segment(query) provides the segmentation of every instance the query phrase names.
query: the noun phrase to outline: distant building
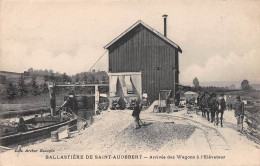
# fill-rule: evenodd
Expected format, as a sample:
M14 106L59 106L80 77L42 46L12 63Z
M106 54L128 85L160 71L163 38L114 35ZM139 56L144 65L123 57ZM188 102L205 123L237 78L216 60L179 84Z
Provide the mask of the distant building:
M181 48L174 42L167 38L166 33L166 16L164 19L164 35L163 35L146 24L142 20L138 21L133 25L105 46L104 48L108 49L109 53L109 73L120 73L124 72L127 76L127 72L141 72L141 76L142 90L145 90L148 96L148 99L152 101L158 98L160 90L172 90L174 98L178 90L179 78L179 53L183 53L182 52Z

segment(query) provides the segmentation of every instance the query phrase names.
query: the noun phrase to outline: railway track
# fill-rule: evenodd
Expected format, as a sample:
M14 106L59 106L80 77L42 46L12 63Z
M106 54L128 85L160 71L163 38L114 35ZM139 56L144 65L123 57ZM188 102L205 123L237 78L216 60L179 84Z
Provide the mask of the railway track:
M161 114L163 115L158 114L154 116L159 116L164 119L173 120L175 119L180 120L187 120L184 122L186 122L191 125L193 125L202 130L206 138L211 151L212 152L214 152L226 150L231 150L231 149L228 143L224 137L220 134L218 130L214 128L201 123L191 119L183 117L170 115Z
M256 143L260 145L259 136L259 134L257 133L255 134L258 134L258 139L257 136L254 135L254 130L253 132L252 129L248 128L246 129L241 133L245 136L250 140L251 140ZM253 134L251 133L252 131L253 133Z

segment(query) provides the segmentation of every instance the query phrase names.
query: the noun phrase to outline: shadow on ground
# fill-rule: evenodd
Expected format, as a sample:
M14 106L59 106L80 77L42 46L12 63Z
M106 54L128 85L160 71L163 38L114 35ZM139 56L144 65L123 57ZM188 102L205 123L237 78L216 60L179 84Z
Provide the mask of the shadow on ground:
M229 122L223 122L223 126L227 128L230 128L234 130L237 130L237 125Z
M165 144L169 142L170 141L178 139L179 140L185 141L192 135L195 130L195 126L170 123L158 122L152 122L154 123L149 123L149 125L138 129L134 129L134 125L132 124L120 133L117 138L120 140L124 140L123 142L125 143L124 147L129 150L137 148L145 149L147 151L158 151Z

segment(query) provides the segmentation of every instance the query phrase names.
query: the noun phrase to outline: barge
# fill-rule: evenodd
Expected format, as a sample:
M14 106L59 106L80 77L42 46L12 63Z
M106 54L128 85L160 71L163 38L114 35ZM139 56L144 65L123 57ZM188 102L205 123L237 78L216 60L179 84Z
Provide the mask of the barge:
M6 122L2 122L0 125L0 145L3 146L7 146L17 144L22 144L31 142L50 137L51 136L51 132L56 130L63 126L68 126L69 129L77 125L77 116L74 112L69 109L65 110L67 111L61 111L59 115L54 116L36 117L27 120L23 120L22 116L19 118L19 122L14 122L10 123Z

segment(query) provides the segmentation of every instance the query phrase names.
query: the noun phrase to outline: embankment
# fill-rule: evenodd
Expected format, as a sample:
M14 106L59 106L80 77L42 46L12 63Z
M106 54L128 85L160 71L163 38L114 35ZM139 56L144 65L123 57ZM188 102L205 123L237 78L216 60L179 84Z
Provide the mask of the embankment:
M42 108L31 109L25 110L15 111L11 111L1 112L0 115L0 119L11 118L19 116L17 115L26 116L34 114L37 114L50 112L50 111L49 107L40 107Z

